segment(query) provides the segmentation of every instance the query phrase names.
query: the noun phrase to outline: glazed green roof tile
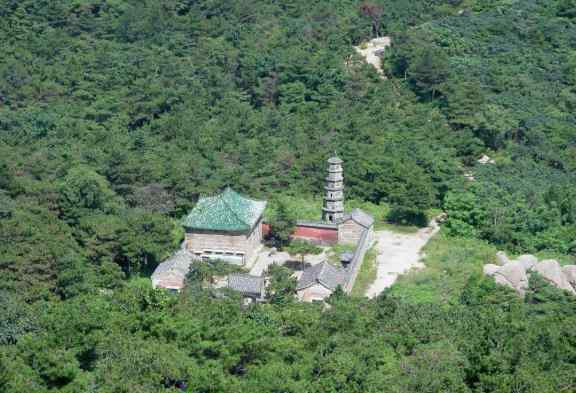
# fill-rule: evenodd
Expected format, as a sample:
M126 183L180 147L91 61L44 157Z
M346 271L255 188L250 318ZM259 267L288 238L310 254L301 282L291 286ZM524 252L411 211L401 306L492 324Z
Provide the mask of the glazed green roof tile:
M185 228L190 229L219 231L242 232L249 231L261 217L266 206L266 201L252 200L241 195L229 188L219 195L208 197L201 197L192 211L182 220L182 224Z

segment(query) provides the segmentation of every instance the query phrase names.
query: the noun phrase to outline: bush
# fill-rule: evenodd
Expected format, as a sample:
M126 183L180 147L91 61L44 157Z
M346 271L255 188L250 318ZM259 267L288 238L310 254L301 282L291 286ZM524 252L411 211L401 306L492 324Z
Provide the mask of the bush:
M387 216L387 220L391 223L403 225L414 225L420 227L426 227L429 221L426 212L415 208L400 206L393 206Z

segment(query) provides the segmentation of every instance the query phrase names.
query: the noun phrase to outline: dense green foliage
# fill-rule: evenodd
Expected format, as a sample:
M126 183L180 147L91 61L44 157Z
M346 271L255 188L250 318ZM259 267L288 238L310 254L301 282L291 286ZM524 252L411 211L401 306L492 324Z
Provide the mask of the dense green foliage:
M20 309L2 328L2 338L7 329L18 342L0 347L0 382L4 392L89 392L162 392L185 380L189 392L415 392L530 392L551 393L574 390L576 372L574 331L576 299L540 281L532 283L525 305L506 289L471 280L463 292L462 301L449 308L438 305L413 305L384 296L369 302L337 295L327 311L321 305L287 302L281 295L290 285L285 278L277 281L275 303L243 309L235 298L216 298L198 291L185 292L180 298L136 284L108 294L82 296L60 303L37 302L31 309ZM13 307L4 295L1 307ZM35 315L34 325L23 323Z
M162 392L184 384L193 392L576 392L576 301L534 275L525 302L477 274L480 265L492 258L496 247L512 250L576 255L576 132L576 3L572 0L321 0L137 0L0 0L0 391L9 393L48 392ZM271 303L243 309L234 295L221 296L192 283L181 296L152 290L144 277L183 240L177 221L201 195L229 186L256 198L274 200L286 195L303 201L321 195L326 158L335 151L345 160L346 196L375 214L378 221L422 224L431 208L447 211L445 235L429 246L428 271L408 277L389 293L373 301L348 298L339 291L326 307L293 302L294 280L281 267L272 272ZM356 55L353 47L378 33L391 35L394 43L384 54L385 81ZM295 208L275 206L271 217L291 223L290 213L309 219L319 208ZM222 272L220 266L199 264L188 279L199 284ZM476 160L486 152L497 164L479 165ZM467 181L463 173L473 173L475 182Z

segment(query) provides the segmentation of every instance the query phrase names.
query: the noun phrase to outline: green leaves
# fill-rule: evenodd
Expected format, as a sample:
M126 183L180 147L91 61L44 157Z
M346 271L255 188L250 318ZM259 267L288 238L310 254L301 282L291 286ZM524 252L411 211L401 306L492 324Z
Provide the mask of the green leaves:
M416 87L420 94L434 98L437 92L449 74L448 57L442 49L430 45L419 49L415 53L409 64L407 71L409 77L411 81Z
M277 247L285 247L290 241L290 237L294 230L296 223L296 218L295 213L288 208L287 203L280 198L277 201L273 202L276 208L275 213L270 222L270 232L268 236Z
M448 193L444 201L444 209L447 215L447 219L445 225L450 235L462 237L473 238L477 236L479 232L478 228L483 223L485 212L478 206L477 197L471 192L463 190Z
M0 310L2 314L2 318L0 318L0 346L2 345L15 344L21 336L35 329L35 320L28 305L9 292L5 291L0 291Z
M269 298L270 303L282 306L294 302L296 293L296 279L292 277L293 273L291 270L283 266L273 264L270 265L266 274L270 276L270 283L266 288L268 300Z
M92 214L103 213L111 213L117 211L122 205L121 201L111 189L106 179L88 167L80 166L70 170L59 185L59 206L65 219L71 223L76 224L81 217Z

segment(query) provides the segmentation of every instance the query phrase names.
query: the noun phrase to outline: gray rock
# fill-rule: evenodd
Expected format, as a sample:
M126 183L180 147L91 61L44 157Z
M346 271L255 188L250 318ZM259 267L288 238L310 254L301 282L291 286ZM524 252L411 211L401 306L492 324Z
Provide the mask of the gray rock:
M569 282L567 278L564 274L561 268L559 263L555 260L544 260L534 266L532 270L537 272L545 279L550 282L557 287L572 292L570 293L576 294L576 292Z
M496 259L498 264L502 266L510 262L510 260L507 256L505 252L501 251L500 251L496 253Z
M508 281L505 277L501 275L495 274L494 277L494 279L497 284L506 286L512 289L516 290L511 282Z
M534 265L538 263L538 258L533 255L528 254L524 254L517 258L517 261L523 265L526 270L527 270L531 269Z
M567 265L562 267L562 271L568 282L576 289L576 265Z
M508 282L511 284L512 288L522 295L528 287L528 277L526 271L524 267L520 262L512 261L499 268L495 273L495 279L499 276L504 278Z
M500 268L500 266L493 264L485 264L483 268L483 273L488 276L493 276Z

